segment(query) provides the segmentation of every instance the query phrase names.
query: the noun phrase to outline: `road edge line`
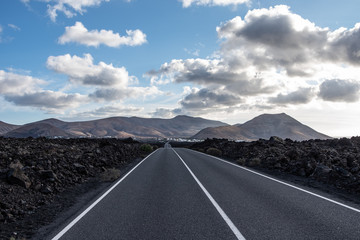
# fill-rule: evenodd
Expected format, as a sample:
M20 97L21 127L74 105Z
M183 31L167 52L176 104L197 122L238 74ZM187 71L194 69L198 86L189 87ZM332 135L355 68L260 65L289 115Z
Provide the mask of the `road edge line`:
M244 167L237 165L233 163L214 156L209 155L201 152L190 149L188 150L207 156L208 156L223 162L239 168L255 174L271 180L287 186L309 194L328 201L353 211L360 213L360 209L355 208L342 203L331 199L312 192L301 188L282 181L274 178Z
M227 215L222 209L219 205L198 179L185 162L176 151L172 148L172 149L182 162L190 173L200 187L211 202L223 219L227 224L230 228L237 238L239 240L245 240L244 236L242 235L238 229Z
M69 230L83 217L94 207L104 198L118 185L132 172L142 163L153 154L159 150L160 149L157 149L146 157L132 169L125 175L119 180L109 189L102 195L96 200L87 208L73 220L61 231L54 237L53 236L52 240L57 240L59 239Z

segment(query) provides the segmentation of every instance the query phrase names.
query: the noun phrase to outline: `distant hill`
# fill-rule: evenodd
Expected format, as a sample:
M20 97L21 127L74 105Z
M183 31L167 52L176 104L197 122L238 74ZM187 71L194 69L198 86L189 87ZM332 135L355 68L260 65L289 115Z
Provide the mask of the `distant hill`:
M238 124L231 126L212 127L204 129L192 137L195 139L218 138L223 138L237 140L251 141L259 139L268 139L272 136L277 136L284 139L287 138L294 140L300 140L298 141L313 139L329 139L330 137L316 131L284 113L279 114L264 114L242 124Z
M125 138L129 137L138 138L155 138L178 137L186 138L192 136L202 129L209 127L225 126L226 124L222 122L186 116L178 116L171 119L150 118L128 117L115 117L90 121L72 122L67 122L56 119L48 119L25 125L17 129L8 132L3 136L10 137L25 137L29 136L36 137L36 135L40 136L55 137L53 136L74 137L112 137Z
M0 135L2 135L19 127L21 126L16 125L8 124L4 122L0 121Z
M32 137L36 138L37 137L54 137L58 136L67 137L71 137L71 134L68 133L56 127L46 123L30 123L32 124L27 124L13 130L5 134L4 136L7 137L21 138Z

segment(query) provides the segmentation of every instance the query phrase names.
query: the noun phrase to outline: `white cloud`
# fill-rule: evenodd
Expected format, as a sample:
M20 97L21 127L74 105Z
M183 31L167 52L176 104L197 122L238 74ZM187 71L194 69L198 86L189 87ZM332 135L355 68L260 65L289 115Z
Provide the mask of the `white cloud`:
M151 113L152 117L159 118L172 118L178 115L182 114L182 110L179 108L174 109L164 108L156 108L155 112Z
M186 96L180 101L180 105L187 110L199 110L203 111L206 110L215 109L220 110L218 109L227 108L236 105L238 105L243 102L240 96L223 91L223 89L210 89L204 88L199 90L194 88L191 93Z
M79 94L69 94L61 92L46 90L43 89L42 86L46 85L46 81L26 75L17 74L12 72L7 72L0 69L0 94L6 101L14 103L17 106L27 106L39 108L44 109L61 109L65 108L78 106L81 102L86 102L87 97Z
M21 28L13 24L8 24L8 26L14 30L19 31L21 30Z
M39 1L47 3L47 13L50 18L53 22L55 22L58 15L58 12L62 12L66 17L71 18L77 15L77 13L81 14L81 15L85 13L86 12L86 8L91 7L99 6L104 2L108 2L111 0L41 0ZM21 0L26 6L30 8L29 3L30 5L30 0ZM131 2L131 0L127 0L124 2Z
M37 92L12 95L6 95L5 100L13 103L18 106L26 106L35 107L43 109L63 109L73 107L77 107L81 103L86 103L88 97L78 94L68 94L60 92L56 92L47 90Z
M326 101L341 102L355 102L359 100L360 94L360 82L353 81L349 80L343 80L334 79L330 80L327 80L323 82L320 86L320 90L319 95L320 98Z
M236 94L249 96L264 93L271 93L277 88L267 83L261 78L250 75L253 72L238 71L230 66L222 59L199 59L184 59L186 60L177 59L173 60L169 63L164 63L158 71L151 71L146 74L151 77L153 82L156 82L158 78L164 82L164 78L169 78L178 83L190 82L201 85L211 87L225 86L224 90L228 90Z
M67 55L53 56L48 57L47 62L47 67L50 69L62 74L69 76L69 81L73 83L82 85L99 86L103 86L107 87L112 86L125 87L129 84L136 83L138 79L134 76L130 76L125 67L115 67L111 64L107 64L103 62L99 62L97 65L93 63L93 57L89 54L84 54L84 57L72 56L69 54L65 54Z
M51 20L55 22L58 15L58 12L62 12L64 13L66 17L70 18L74 16L78 13L82 14L86 12L86 8L91 7L98 6L103 2L108 2L111 0L46 0L46 2L49 2L48 7L48 14L51 19ZM26 1L27 3L30 1Z
M135 76L130 76L125 67L115 67L111 64L107 64L103 62L99 62L97 65L93 63L93 57L89 54L84 54L84 56L82 57L67 55L54 56L50 56L47 61L47 66L48 68L57 72L68 76L71 83L90 87L97 87L89 96L93 101L113 101L128 98L137 98L142 97L155 96L163 94L156 86L146 87L139 87L131 86L137 84L138 80Z
M236 17L217 28L218 36L224 40L222 47L222 51L227 61L237 67L245 67L250 65L254 65L261 71L275 69L280 70L284 69L289 77L299 76L302 77L310 77L317 73L320 65L328 63L335 64L347 64L359 66L360 58L360 24L356 24L354 28L350 29L341 28L335 31L331 31L327 28L322 28L296 14L292 13L288 6L280 5L266 9L256 9L248 12L244 18Z
M9 95L25 93L31 92L35 91L39 89L39 85L44 85L46 82L40 79L29 76L17 74L16 73L8 72L1 70L0 71L0 94L4 94Z
M299 88L299 89L293 92L286 94L279 93L276 97L270 97L269 100L270 103L282 105L294 104L295 105L300 104L304 104L308 103L314 98L315 94L313 89L311 88Z
M74 26L69 26L65 28L65 32L58 40L60 44L66 44L64 43L74 42L82 44L87 46L91 46L98 47L101 43L110 47L118 47L123 45L132 46L136 46L141 45L147 42L146 38L146 34L145 34L140 30L126 30L127 36L120 36L119 33L115 33L111 30L92 30L90 31L84 27L84 25L80 22L76 22Z
M46 89L45 87L50 87L45 80L32 77L28 71L13 69L9 68L8 71L0 70L0 99L18 106L35 108L53 114L62 114L71 112L79 117L93 116L94 117L107 114L110 116L115 114L116 110L130 111L137 112L141 108L125 108L118 105L120 101L129 100L144 102L149 98L153 98L165 94L155 86L136 86L139 80L134 76L129 75L125 67L116 67L111 64L100 62L94 65L94 60L90 54L84 54L84 57L72 56L67 54L58 56L49 56L47 62L47 67L51 70L68 76L69 83L60 90ZM82 110L95 105L99 108L86 111Z
M241 17L234 18L217 28L218 36L225 40L222 45L222 51L227 61L235 67L239 68L251 65L255 65L259 71L270 70L272 68L285 69L288 76L311 76L316 70L308 63L323 61L324 51L325 45L329 31L328 29L318 27L314 24L298 15L291 13L288 6L281 5L265 9L256 9L248 12L242 21Z
M164 93L155 86L150 86L152 87L129 87L107 88L101 88L90 94L89 97L90 97L96 101L112 101L119 100L127 98L145 98L149 96L152 97L156 96L161 95Z
M212 57L192 59L174 59L161 65L160 69L149 71L147 75L153 83L162 82L191 83L195 86L201 86L196 92L189 92L179 102L179 106L182 110L197 109L203 113L208 113L228 111L240 111L252 109L272 109L289 107L301 104L315 106L319 98L328 101L350 102L358 101L360 80L354 80L350 81L341 79L358 79L360 72L360 23L349 29L343 28L333 31L327 28L320 27L299 15L292 13L288 6L280 5L266 9L257 9L249 11L244 18L236 17L222 24L216 29L221 43L220 48ZM324 79L340 79L335 81L324 81Z
M182 3L184 8L190 7L192 5L209 6L223 6L234 5L245 4L249 4L250 2L250 0L180 0Z
M66 119L77 119L75 120L84 119L103 118L117 116L128 116L139 113L139 112L143 111L143 107L124 106L126 105L119 103L117 104L107 105L100 107L83 111L82 112L74 111L70 112Z
M197 58L199 56L200 52L200 50L198 49L194 50L190 50L186 48L184 48L184 50L187 54L196 56Z
M131 99L144 100L149 97L155 97L164 93L155 86L145 87L132 86L138 83L137 78L129 75L125 67L115 67L111 64L107 64L103 62L96 64L93 63L93 59L90 54L86 54L82 57L74 56L68 54L59 56L50 56L47 61L47 67L52 70L67 75L70 83L65 89L72 92L47 90L42 87L46 85L46 81L29 76L0 70L0 95L4 100L12 103L18 106L25 106L38 108L52 113L75 108L81 105L95 103L97 104L106 102L111 103L126 99ZM81 91L87 94L75 92L80 89L79 86L82 87Z

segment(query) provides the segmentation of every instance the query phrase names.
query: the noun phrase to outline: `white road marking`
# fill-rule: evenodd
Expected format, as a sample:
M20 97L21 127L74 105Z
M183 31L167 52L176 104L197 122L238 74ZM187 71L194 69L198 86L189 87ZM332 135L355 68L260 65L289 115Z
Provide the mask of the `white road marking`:
M107 195L118 185L132 172L143 162L158 150L160 149L157 149L157 150L153 152L150 154L139 163L130 171L124 176L119 180L107 191L94 202L85 210L79 215L70 223L60 232L53 238L51 239L53 240L57 240L59 239L70 229L96 205Z
M304 192L322 199L328 201L346 208L354 211L360 213L360 210L358 209L339 202L320 195L301 188L290 184L271 177L265 175L255 171L235 164L222 159L217 157L213 156L200 152L190 149L188 150L190 150L197 153L216 159L225 163L229 164L247 171L263 177L268 179L279 183L298 190Z
M182 162L195 180L206 195L219 213L224 220L230 228L237 238L239 240L245 240L244 236L242 235L238 229L233 223L231 220L218 204L206 189L198 179L188 166L175 150L172 147L172 149Z

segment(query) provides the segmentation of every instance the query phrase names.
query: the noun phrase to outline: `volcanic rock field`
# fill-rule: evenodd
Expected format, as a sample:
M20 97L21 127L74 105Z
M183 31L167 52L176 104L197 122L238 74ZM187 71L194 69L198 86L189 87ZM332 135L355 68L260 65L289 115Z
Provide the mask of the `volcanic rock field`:
M35 138L16 139L0 137L0 239L27 239L34 235L41 226L51 223L58 213L74 204L78 196L94 189L105 183L110 183L121 176L123 169L152 152L152 146L139 143L130 139L125 140L107 139L57 139Z

